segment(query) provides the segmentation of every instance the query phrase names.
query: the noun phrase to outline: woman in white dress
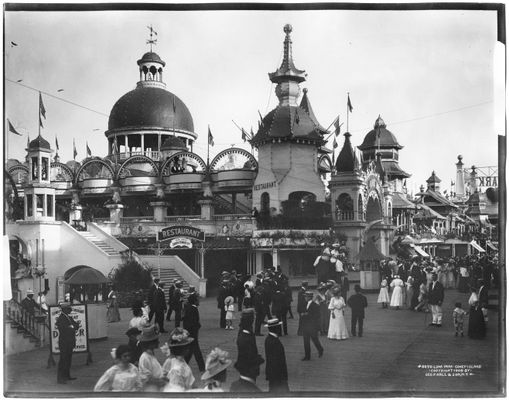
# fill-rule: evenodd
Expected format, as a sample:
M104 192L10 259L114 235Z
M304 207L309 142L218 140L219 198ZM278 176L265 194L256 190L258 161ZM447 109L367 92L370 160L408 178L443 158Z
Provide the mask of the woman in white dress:
M183 328L177 327L170 334L170 341L166 344L170 351L170 355L163 364L163 372L167 378L168 382L163 389L163 392L184 392L191 389L195 379L191 370L185 359L190 354L190 348L189 344L195 340L189 336L189 332ZM167 354L166 346L160 349Z
M130 349L128 345L120 345L119 347L113 350L112 355L115 358L116 364L110 368L103 374L94 387L95 392L109 391L120 392L127 392L138 391L141 389L142 385L138 369L137 367L130 363L131 358Z
M399 275L395 275L390 285L393 289L392 295L391 297L390 306L395 308L398 309L404 305L404 301L403 292L404 284L402 280L400 279Z
M378 298L377 303L382 303L382 308L387 308L389 303L390 303L390 299L388 287L388 282L386 278L383 278L380 285L380 290Z
M414 282L414 278L411 276L409 276L405 284L406 288L406 297L405 306L406 304L409 308L410 306L411 300L413 296L414 290L413 286Z
M131 311L133 312L133 318L130 320L129 324L129 328L136 328L140 330L140 331L145 327L148 325L148 318L145 317L141 308L135 308Z
M167 383L167 379L164 376L162 368L154 353L155 349L159 346L159 334L155 325L151 325L142 329L142 333L139 341L143 350L143 352L139 360L139 371L142 384L143 385L142 390L146 392L159 392L162 387Z
M340 286L335 286L332 290L333 297L332 297L328 307L331 313L329 324L328 337L329 339L338 340L343 340L348 338L348 333L344 317L344 309L346 308L346 304L344 300L340 294Z
M455 283L454 266L453 261L452 263L450 259L449 261L446 265L447 275L447 281L446 288L450 288L454 289L455 287Z

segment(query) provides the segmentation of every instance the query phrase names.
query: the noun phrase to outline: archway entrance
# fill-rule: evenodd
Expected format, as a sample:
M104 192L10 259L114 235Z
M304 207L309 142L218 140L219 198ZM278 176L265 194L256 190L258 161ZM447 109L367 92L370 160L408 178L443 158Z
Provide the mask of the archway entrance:
M370 222L382 219L382 214L380 201L378 197L370 196L368 200L366 211L366 222Z

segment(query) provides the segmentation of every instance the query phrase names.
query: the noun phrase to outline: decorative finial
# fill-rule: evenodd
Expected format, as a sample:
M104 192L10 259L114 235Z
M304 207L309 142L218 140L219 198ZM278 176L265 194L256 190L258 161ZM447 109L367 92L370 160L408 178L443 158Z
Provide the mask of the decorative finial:
M305 95L308 91L308 89L307 88L303 88L303 92Z
M458 155L457 157L460 162L463 158L463 156L462 155Z
M150 44L150 52L152 52L152 45L158 44L157 43L157 39L154 39L153 37L154 35L157 36L157 32L153 29L152 25L146 27L150 30L150 39L149 39L145 42L148 44Z
M289 35L291 33L293 29L291 24L286 24L284 27L284 31L286 35Z

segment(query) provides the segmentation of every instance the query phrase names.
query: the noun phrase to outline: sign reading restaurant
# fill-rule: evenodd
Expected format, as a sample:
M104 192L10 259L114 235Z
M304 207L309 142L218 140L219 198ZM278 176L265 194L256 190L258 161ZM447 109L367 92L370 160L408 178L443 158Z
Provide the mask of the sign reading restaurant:
M277 186L277 182L276 181L272 181L270 182L262 183L254 185L253 187L253 191L257 191L266 189L271 188Z
M177 226L172 226L164 228L158 232L157 239L159 241L171 240L178 237L185 237L196 240L201 241L205 241L205 234L202 230L190 226L186 226L176 225Z

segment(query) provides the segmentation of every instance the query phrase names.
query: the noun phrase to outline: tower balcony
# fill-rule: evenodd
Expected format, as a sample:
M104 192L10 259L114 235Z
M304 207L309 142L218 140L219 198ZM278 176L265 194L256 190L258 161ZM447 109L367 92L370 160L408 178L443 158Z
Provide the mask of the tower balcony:
M116 162L120 161L120 162L124 161L132 156L141 155L148 157L155 161L159 161L161 158L161 152L157 151L151 151L145 150L147 151L135 151L125 152L119 153L115 155L111 154L106 156L105 158L111 161Z

